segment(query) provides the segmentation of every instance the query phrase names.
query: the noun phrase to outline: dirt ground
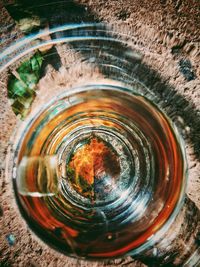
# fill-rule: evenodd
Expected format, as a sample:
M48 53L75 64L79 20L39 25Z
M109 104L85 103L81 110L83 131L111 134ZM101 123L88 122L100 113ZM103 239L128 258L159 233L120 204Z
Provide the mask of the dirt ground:
M188 165L188 182L187 195L200 209L200 140L199 136L200 126L200 37L200 5L199 0L187 0L183 1L163 0L143 0L145 1L133 0L126 1L104 0L82 0L75 3L83 5L86 11L97 21L103 21L107 23L112 23L118 30L134 37L138 49L144 56L143 61L159 74L165 82L176 90L183 100L176 108L176 121L183 130L183 136L185 140ZM15 202L10 179L7 175L6 165L9 144L11 136L19 123L19 119L13 113L7 98L7 86L8 73L5 71L0 74L0 139L1 143L0 148L0 249L0 266L39 266L43 267L48 266L57 267L72 266L124 266L141 267L145 265L130 258L113 260L101 262L89 262L70 258L62 255L43 244L28 228L22 219ZM23 36L6 10L3 6L3 2L0 2L0 52L10 44ZM40 95L37 104L44 100L49 99L55 94L62 91L62 87L58 87L56 91L52 90L45 94L44 84L49 83L53 89L56 86L55 77L44 77L40 82ZM73 78L68 83L69 87L77 83ZM88 74L87 79L96 79ZM16 239L12 242L9 238Z

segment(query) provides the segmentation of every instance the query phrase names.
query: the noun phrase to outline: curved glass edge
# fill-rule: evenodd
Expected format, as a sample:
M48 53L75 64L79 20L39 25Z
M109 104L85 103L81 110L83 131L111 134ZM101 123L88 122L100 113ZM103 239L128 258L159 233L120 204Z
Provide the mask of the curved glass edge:
M190 257L187 262L182 266L184 267L199 267L200 265L200 248L198 248Z
M39 32L34 34L30 34L20 39L8 47L3 50L0 55L0 72L8 67L17 60L31 52L42 47L57 44L64 43L69 43L74 41L85 40L104 40L118 42L122 43L124 41L114 37L115 32L112 31L112 27L103 23L84 23L80 24L68 24L47 29L40 30ZM66 37L55 38L57 39L44 40L44 37L48 36L55 33L61 33ZM76 35L68 33L72 30L76 31ZM93 35L94 31L99 34L96 36ZM88 34L83 34L85 30ZM90 33L91 28L91 35Z
M16 154L17 154L25 132L26 132L29 127L40 114L49 107L56 101L61 100L68 97L73 94L91 90L96 89L104 90L113 89L121 91L122 90L128 94L133 94L144 97L146 97L140 94L132 88L127 88L119 86L107 84L91 84L83 86L71 88L53 98L53 99L39 109L35 109L26 119L25 121L19 122L18 126L16 131L11 138L11 143L13 146L12 150L13 152L12 158L8 161L9 163L12 159L15 165L16 163ZM147 250L159 242L164 235L168 230L173 223L175 219L179 213L184 204L186 194L186 190L188 179L188 175L186 153L184 143L184 141L174 123L165 115L164 115L173 131L176 139L180 147L183 160L183 172L184 176L182 181L182 185L180 193L180 196L172 213L165 223L157 232L148 238L146 242L142 245L126 253L125 255L133 257ZM11 179L15 178L13 175L13 171L11 169ZM157 106L157 107L163 114L163 110ZM146 98L147 101L150 101L150 99Z

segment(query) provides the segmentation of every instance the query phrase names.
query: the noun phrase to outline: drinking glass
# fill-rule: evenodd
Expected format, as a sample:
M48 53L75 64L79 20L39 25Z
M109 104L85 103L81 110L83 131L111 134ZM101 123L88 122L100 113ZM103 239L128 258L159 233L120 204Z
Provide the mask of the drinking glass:
M191 225L191 214L198 216L199 212L185 195L187 176L187 165L183 138L170 116L169 100L175 94L163 86L165 98L160 98L156 92L162 83L157 83L148 87L148 81L155 78L155 73L148 68L142 60L142 53L134 47L133 40L114 28L103 24L81 23L83 24L69 24L56 27L48 27L24 38L4 50L0 56L0 71L19 66L12 74L8 89L13 111L22 119L12 139L12 150L10 154L9 168L17 203L23 217L34 233L50 246L67 255L79 258L95 260L131 256L146 262L163 266L195 266L199 261L197 234L199 227L198 220ZM189 227L194 230L187 235L189 241L188 248L181 245L185 240L183 235ZM17 82L21 84L17 87L11 86ZM186 226L180 228L181 224Z

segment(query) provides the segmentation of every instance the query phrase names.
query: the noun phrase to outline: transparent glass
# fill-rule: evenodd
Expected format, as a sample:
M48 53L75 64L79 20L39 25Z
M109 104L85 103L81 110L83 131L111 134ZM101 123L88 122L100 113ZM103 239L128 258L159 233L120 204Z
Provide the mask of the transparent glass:
M144 244L152 242L152 235L156 234L164 225L170 222L179 209L183 198L185 178L184 160L181 147L171 125L168 120L153 104L143 97L123 88L105 85L92 85L73 89L54 100L25 125L25 129L20 133L20 140L15 149L14 169L16 169L16 177L14 176L14 186L18 201L26 214L26 218L32 227L40 229L40 236L57 247L63 252L86 257L101 258L121 256Z
M16 199L22 215L33 231L46 243L65 254L75 257L90 259L100 259L122 257L129 255L145 260L152 257L158 258L155 244L159 248L160 240L168 238L171 228L184 207L187 171L183 140L171 118L168 103L174 94L157 79L155 73L149 69L142 60L142 54L134 48L132 39L127 40L127 36L112 28L102 24L71 24L43 30L26 37L3 51L0 56L0 70L3 71L28 61L33 69L33 59L38 52L37 67L43 66L39 87L43 87L44 98L37 96L36 81L27 81L31 90L17 98L15 92L10 95L13 110L23 119L14 135L11 173ZM21 76L18 69L13 75L23 83ZM45 76L56 74L50 82ZM158 88L162 89L162 95L156 94ZM163 251L168 251L165 245Z

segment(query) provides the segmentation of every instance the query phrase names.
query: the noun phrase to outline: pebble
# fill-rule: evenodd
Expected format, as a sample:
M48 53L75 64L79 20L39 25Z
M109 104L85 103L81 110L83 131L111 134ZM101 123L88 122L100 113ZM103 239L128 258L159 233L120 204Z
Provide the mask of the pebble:
M179 69L182 74L183 74L184 78L188 81L194 80L196 77L196 76L193 70L190 60L186 59L181 59L179 62Z
M7 240L9 245L12 246L15 244L15 236L12 234L8 234L7 236L6 234L6 238Z

